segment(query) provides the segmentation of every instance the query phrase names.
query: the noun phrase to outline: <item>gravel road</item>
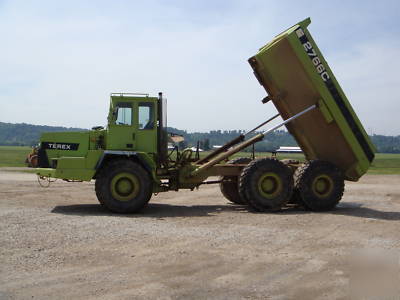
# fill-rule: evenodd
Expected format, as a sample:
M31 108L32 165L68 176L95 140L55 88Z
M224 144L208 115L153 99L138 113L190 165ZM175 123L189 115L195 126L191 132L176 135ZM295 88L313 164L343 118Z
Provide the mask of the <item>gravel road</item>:
M94 183L71 183L57 181L48 188L39 188L34 174L0 170L0 299L207 299L345 299L349 292L350 263L348 255L360 249L374 248L396 250L400 245L400 175L379 176L367 175L358 183L347 183L345 195L337 209L328 213L314 213L292 208L278 213L268 214L250 212L243 206L231 205L222 197L218 186L205 186L194 192L186 191L164 193L152 198L149 206L139 215L119 215L108 212L98 204L94 191Z

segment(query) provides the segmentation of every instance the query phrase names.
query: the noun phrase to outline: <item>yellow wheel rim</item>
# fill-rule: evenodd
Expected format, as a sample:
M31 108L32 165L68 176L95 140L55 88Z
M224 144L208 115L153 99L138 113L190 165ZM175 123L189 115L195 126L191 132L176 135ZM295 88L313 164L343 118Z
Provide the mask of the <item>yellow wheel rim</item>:
M260 193L263 197L271 199L272 198L276 197L282 190L282 180L276 173L270 172L263 174L258 181L258 189Z
M121 201L128 201L137 196L140 190L140 183L137 177L133 174L126 172L122 172L124 173L120 173L113 177L110 184L111 188L111 193L114 199Z
M320 197L326 197L330 195L333 190L334 184L333 180L328 176L323 174L318 176L313 180L312 185L312 189L314 193L315 194Z

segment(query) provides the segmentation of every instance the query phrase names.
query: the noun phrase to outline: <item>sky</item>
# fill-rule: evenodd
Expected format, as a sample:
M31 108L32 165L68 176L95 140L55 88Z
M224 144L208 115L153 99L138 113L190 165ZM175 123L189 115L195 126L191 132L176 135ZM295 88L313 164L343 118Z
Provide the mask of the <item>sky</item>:
M368 133L373 134L400 135L400 75L400 1L271 1L265 0L221 1L217 0L125 1L39 1L0 1L0 121L4 122L88 128L106 124L110 92L143 92L155 96L161 91L168 100L168 126L191 131L250 129L276 113L274 106L270 103L262 105L260 101L267 94L255 78L247 60L276 35L307 17L311 18L310 31Z

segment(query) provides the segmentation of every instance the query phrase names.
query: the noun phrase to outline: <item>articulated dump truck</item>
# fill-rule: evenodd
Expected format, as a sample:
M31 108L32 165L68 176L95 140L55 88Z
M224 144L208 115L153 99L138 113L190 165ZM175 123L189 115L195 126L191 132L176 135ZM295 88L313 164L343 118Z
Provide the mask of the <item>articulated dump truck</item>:
M197 188L203 184L219 184L222 194L233 203L248 206L257 211L277 211L288 205L298 205L313 211L332 210L342 198L345 180L356 181L367 171L374 158L374 147L329 67L307 29L311 19L306 19L277 36L248 60L256 77L268 94L262 101L274 104L279 113L202 158L192 149L167 151L167 144L170 137L166 131L166 102L161 93L156 97L151 97L147 94L111 93L107 127L96 127L84 132L43 133L38 151L38 164L37 173L40 179L49 181L53 178L60 178L69 181L86 181L95 180L95 190L99 202L111 211L119 213L132 213L140 211L155 193ZM236 153L262 140L267 134L283 126L292 134L305 154L306 161L280 160L275 156L259 158L242 157L229 159ZM258 130L280 115L284 121L265 131ZM207 180L212 177L218 176L218 180Z

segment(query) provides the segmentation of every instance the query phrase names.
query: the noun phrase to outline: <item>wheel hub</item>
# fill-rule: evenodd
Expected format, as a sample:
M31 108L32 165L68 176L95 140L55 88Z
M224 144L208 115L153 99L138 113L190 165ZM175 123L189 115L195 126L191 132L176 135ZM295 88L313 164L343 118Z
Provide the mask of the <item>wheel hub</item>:
M332 191L333 189L333 185L334 185L332 180L329 176L325 175L321 175L317 177L316 177L313 182L313 185L312 185L314 193L321 197L325 197L329 195Z
M282 183L278 175L274 173L270 172L265 174L259 179L258 186L259 190L262 195L267 198L272 198L274 197L281 191L282 187Z
M116 200L123 201L128 201L135 197L139 193L140 189L140 183L137 177L133 174L123 172L125 173L120 173L115 176L114 177L111 182L111 191L112 195Z
M131 181L125 178L121 178L123 179L119 179L116 184L116 189L118 193L125 196L129 194L133 191L134 187Z

